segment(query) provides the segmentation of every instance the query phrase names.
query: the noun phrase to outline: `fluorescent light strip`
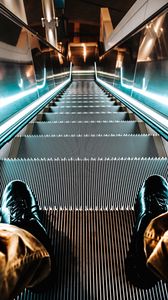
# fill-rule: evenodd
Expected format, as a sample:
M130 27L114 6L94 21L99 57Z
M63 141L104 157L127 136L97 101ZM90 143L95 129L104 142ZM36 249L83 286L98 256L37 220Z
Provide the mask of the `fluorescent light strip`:
M125 80L132 82L131 81L124 78L123 75L123 69L121 66L120 71L121 77L120 82L121 86L127 89L135 92L153 100L161 104L168 106L168 95L167 97L163 96L160 95L152 92L147 91L144 89L145 83L145 78L143 78L142 89L138 88L134 87L136 86L125 84L124 81ZM105 72L101 71L97 71L97 74L103 75L111 77L119 78L119 76Z
M52 75L48 76L47 75L47 79L52 79L63 76L71 74L70 73L70 71L66 71L68 72L64 72Z
M75 70L71 72L73 73L71 74L94 74L94 70Z
M111 74L106 72L100 71L96 72L101 75L104 75L109 77L116 78L117 78L118 80L119 76L113 73L111 73Z
M27 115L37 108L43 103L50 97L54 96L56 92L58 92L63 88L70 82L70 78L69 77L66 81L60 84L56 87L39 98L34 102L25 108L16 115L15 116L11 118L6 122L2 125L0 127L0 134L2 134L11 127L13 126L20 121Z
M44 79L42 84L40 85L35 85L37 86L26 91L21 92L8 97L2 98L0 100L0 108L2 108L21 99L38 91L39 90L44 88L46 84L46 68L44 68Z
M143 89L141 89L137 88L132 85L128 85L123 82L123 69L121 66L120 70L121 74L121 86L125 88L133 91L144 96L153 100L161 104L168 106L168 97L162 96L161 95L150 92ZM145 78L143 78L143 82L142 86L144 87Z
M117 95L125 100L130 104L140 111L142 113L151 119L151 118L159 124L161 124L168 132L168 119L159 114L152 109L141 103L135 99L129 96L112 86L102 80L97 77L97 73L96 75L96 79L100 84L113 93Z
M42 84L40 85L35 86L35 87L30 89L13 95L8 97L2 98L0 100L0 108L2 108L19 100L36 92L44 88L46 84L46 79L52 79L56 77L62 76L70 74L70 72L64 72L54 75L46 77L46 68L44 68L44 79Z

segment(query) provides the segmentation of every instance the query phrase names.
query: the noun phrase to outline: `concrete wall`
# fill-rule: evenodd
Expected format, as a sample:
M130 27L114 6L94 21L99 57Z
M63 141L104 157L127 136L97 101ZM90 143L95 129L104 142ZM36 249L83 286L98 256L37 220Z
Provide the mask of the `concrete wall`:
M27 24L27 20L25 12L24 4L23 0L0 0L1 5L2 4L9 10L19 18L25 23Z
M115 45L124 38L124 37L130 33L139 26L147 19L153 15L155 13L161 8L168 3L168 1L164 0L137 0L135 3L121 21L114 30L112 34L110 36L105 46L107 50Z

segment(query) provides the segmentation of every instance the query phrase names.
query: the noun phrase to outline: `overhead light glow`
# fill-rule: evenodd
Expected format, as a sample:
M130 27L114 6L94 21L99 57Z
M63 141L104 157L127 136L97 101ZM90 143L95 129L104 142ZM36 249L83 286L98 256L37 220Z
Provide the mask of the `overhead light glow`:
M84 62L86 62L87 51L86 50L86 46L87 45L83 44L83 52Z

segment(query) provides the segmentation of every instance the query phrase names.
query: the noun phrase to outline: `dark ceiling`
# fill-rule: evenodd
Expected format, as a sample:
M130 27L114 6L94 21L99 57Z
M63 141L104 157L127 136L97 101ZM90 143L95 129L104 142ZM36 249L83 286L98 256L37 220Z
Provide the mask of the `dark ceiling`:
M100 15L100 8L103 7L108 7L110 12L114 27L118 24L123 17L133 4L134 4L135 0L119 0L115 1L111 0L67 0L65 3L65 16L70 20L78 20L83 22L88 23L99 25Z
M65 0L65 10L56 10L56 14L60 19L60 27L58 31L59 35L59 40L66 39L69 41L73 41L74 31L74 22L80 22L80 42L91 41L98 41L99 37L100 7L108 7L109 9L114 28L120 21L133 4L134 4L135 0L119 0L115 1L111 0ZM41 0L24 0L28 22L34 29L42 35L44 35L44 30L41 26L41 19L42 15Z

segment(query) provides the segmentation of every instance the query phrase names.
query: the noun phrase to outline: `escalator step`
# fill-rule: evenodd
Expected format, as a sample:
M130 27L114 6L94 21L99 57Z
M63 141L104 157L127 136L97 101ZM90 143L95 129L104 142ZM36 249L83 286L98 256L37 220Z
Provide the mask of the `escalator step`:
M96 207L101 208L122 207L131 209L134 203L139 188L147 177L153 174L159 174L168 179L168 158L157 158L153 159L123 159L101 160L55 160L51 159L47 160L21 160L17 159L13 160L6 159L0 161L1 179L1 193L8 182L14 179L19 179L25 181L34 191L41 206L56 206L57 208L64 207L79 207L86 208L86 207L95 209Z
M103 101L97 100L89 100L91 101L86 100L80 101L79 99L75 100L69 100L69 99L65 101L60 99L59 101L51 102L50 106L63 106L61 105L67 106L71 106L69 105L76 106L83 106L87 105L94 106L100 105L107 106L111 105L109 106L115 105L116 102L114 101L109 101L101 100Z
M104 136L106 135L99 136L95 135L91 136L77 136L72 135L68 136L26 136L15 138L17 139L21 139L17 156L19 158L58 158L56 157L65 158L85 158L85 157L89 158L94 157L94 158L103 157L101 158L110 157L158 157L153 136L143 135L116 135ZM155 140L159 139L159 136L155 136Z
M111 122L105 123L101 122L97 123L98 122L92 123L84 123L86 122L80 123L78 122L74 123L70 123L48 122L40 122L34 123L32 135L37 135L58 134L75 134L73 133L80 134L114 134L112 133L119 134L135 134L140 133L139 123L134 121L124 121L119 122L115 121L117 122Z
M63 210L59 211L53 210L47 210L42 212L42 218L48 229L53 245L56 261L56 269L55 286L42 294L38 295L26 290L17 300L37 300L42 299L49 300L53 299L58 300L98 299L102 300L106 299L143 300L159 300L157 299L167 300L168 289L166 283L160 281L152 288L148 290L139 289L130 284L126 279L124 263L127 253L134 220L134 215L133 211L83 211L76 210L72 211Z
M96 105L98 106L84 105L75 106L71 105L67 106L61 105L63 106L50 106L48 112L54 112L52 113L61 112L76 112L74 113L80 112L84 113L85 112L119 112L123 111L123 108L120 106L110 106Z
M111 99L111 98L105 95L94 95L96 94L90 95L91 94L85 95L81 95L75 94L77 95L64 95L59 98L61 100L65 101L76 100L81 102L82 101L95 101L93 100L98 101L110 101Z
M129 114L125 112L113 113L114 112L104 113L106 112L100 113L101 112L97 113L92 112L89 114L88 112L84 113L79 113L73 112L75 113L63 113L65 114L59 113L44 113L42 117L42 121L58 121L62 120L66 121L67 120L72 121L83 120L88 121L101 120L99 121L106 120L114 120L112 121L118 120L120 121L125 120L129 120L134 118L134 114L131 113ZM36 121L41 120L41 116L39 114Z

